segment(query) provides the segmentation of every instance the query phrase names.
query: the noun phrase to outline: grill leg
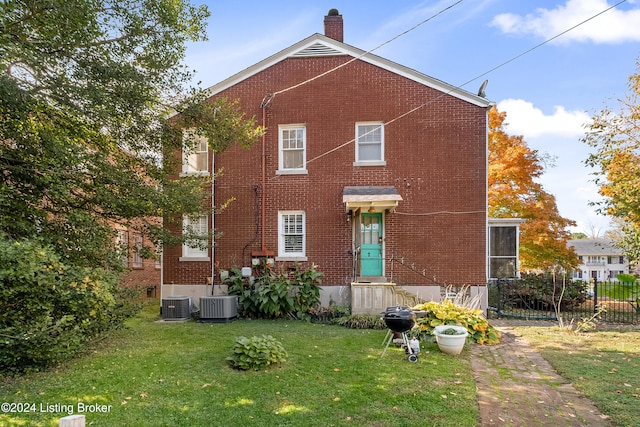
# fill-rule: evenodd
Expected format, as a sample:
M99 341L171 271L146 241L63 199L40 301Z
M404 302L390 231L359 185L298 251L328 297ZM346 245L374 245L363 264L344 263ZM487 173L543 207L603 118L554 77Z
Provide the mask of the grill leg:
M394 335L392 331L390 330L388 330L387 334L385 337L386 344L382 353L381 356L382 357L384 356L388 347L393 340ZM384 345L384 340L383 343Z
M383 346L386 343L389 337L389 335L393 335L393 332L389 329L388 329L382 344Z

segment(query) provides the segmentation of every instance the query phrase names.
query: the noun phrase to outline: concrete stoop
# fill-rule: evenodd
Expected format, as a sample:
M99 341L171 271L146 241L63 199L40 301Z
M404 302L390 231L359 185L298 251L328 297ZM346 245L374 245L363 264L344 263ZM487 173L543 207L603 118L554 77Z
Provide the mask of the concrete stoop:
M407 306L412 307L419 303L418 297L401 288L396 284L388 281L383 277L361 277L356 281L351 283L352 309L352 314L378 314L384 312L388 306Z

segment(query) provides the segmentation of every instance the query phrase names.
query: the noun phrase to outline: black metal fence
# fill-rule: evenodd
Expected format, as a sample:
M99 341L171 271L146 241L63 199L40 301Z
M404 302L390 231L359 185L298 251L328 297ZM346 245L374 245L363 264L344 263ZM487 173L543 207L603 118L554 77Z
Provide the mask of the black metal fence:
M492 281L488 285L489 306L487 314L488 318L507 318L527 320L557 320L561 317L564 322L578 321L590 318L600 308L601 312L598 318L602 322L640 324L640 283L598 282L568 281L564 282L540 276L530 276L519 279L508 279Z

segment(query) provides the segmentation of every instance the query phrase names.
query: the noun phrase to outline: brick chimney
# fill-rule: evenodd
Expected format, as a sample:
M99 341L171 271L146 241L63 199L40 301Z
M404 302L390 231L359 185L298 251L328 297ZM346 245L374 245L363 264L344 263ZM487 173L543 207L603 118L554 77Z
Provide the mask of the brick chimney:
M343 31L343 20L342 16L337 9L331 9L325 17L324 22L325 36L343 43L344 36Z

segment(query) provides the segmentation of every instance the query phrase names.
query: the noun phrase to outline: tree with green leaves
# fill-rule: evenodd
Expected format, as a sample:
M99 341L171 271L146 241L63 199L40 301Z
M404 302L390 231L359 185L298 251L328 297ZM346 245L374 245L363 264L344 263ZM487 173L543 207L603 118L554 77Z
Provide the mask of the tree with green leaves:
M203 91L188 88L192 75L182 63L187 42L204 40L206 19L210 15L205 6L192 6L186 1L151 0L143 2L128 0L114 2L81 0L71 2L60 0L37 1L7 0L0 5L0 147L0 231L14 239L37 235L58 249L65 260L86 265L118 266L117 249L114 245L112 225L117 223L148 237L153 243L177 242L161 225L157 217L171 218L202 211L206 187L210 181L201 177L177 180L168 178L181 166L175 156L161 157L162 153L178 152L195 141L183 137L183 129L192 128L207 138L214 152L223 150L231 143L251 144L259 134L260 128L240 112L237 103L223 100L207 104ZM179 120L170 120L176 113L181 113Z
M566 269L574 268L578 263L577 254L566 245L570 237L568 229L574 222L561 216L558 211L554 196L545 191L542 185L535 180L543 174L543 158L539 152L530 149L522 136L510 136L504 129L506 114L493 107L489 113L489 144L488 194L489 216L496 218L518 217L523 219L520 229L520 269L546 271L559 267Z
M105 305L92 310L92 297L79 298L78 286L87 286L92 292L116 294L119 290L116 274L122 265L114 224L125 227L151 242L140 255L152 256L158 244L177 244L186 237L170 234L159 218L181 220L183 214L207 214L205 203L213 177L192 176L175 180L183 160L174 154L192 149L198 141L184 136L187 129L207 138L211 150L218 153L231 144L251 145L262 131L253 118L246 118L234 101L205 102L204 90L189 87L192 75L183 63L187 42L204 41L207 7L191 5L187 0L73 0L5 0L0 3L0 242L0 255L4 260L0 270L0 334L11 340L5 355L31 353L34 334L45 325L56 325L57 337L65 337L77 344L108 328L118 304L104 297ZM48 295L33 287L39 276L50 270L50 265L56 265L55 274L48 274L47 290L62 301L51 305L36 322L25 322L21 315ZM59 360L58 356L33 360L26 356L14 360L0 357L2 364L19 364L9 368L18 370L31 363ZM104 322L87 329L99 313ZM34 259L16 260L12 258L31 255ZM86 281L77 275L86 270ZM56 261L42 265L44 258ZM19 248L32 248L29 253Z
M640 259L640 133L639 129L640 107L640 60L636 65L638 71L628 79L628 87L629 91L624 98L618 100L618 109L606 106L592 117L582 141L595 150L590 154L585 163L593 169L594 181L599 187L599 192L603 199L593 203L599 207L599 211L616 219L621 226L617 241L629 259L636 262Z

